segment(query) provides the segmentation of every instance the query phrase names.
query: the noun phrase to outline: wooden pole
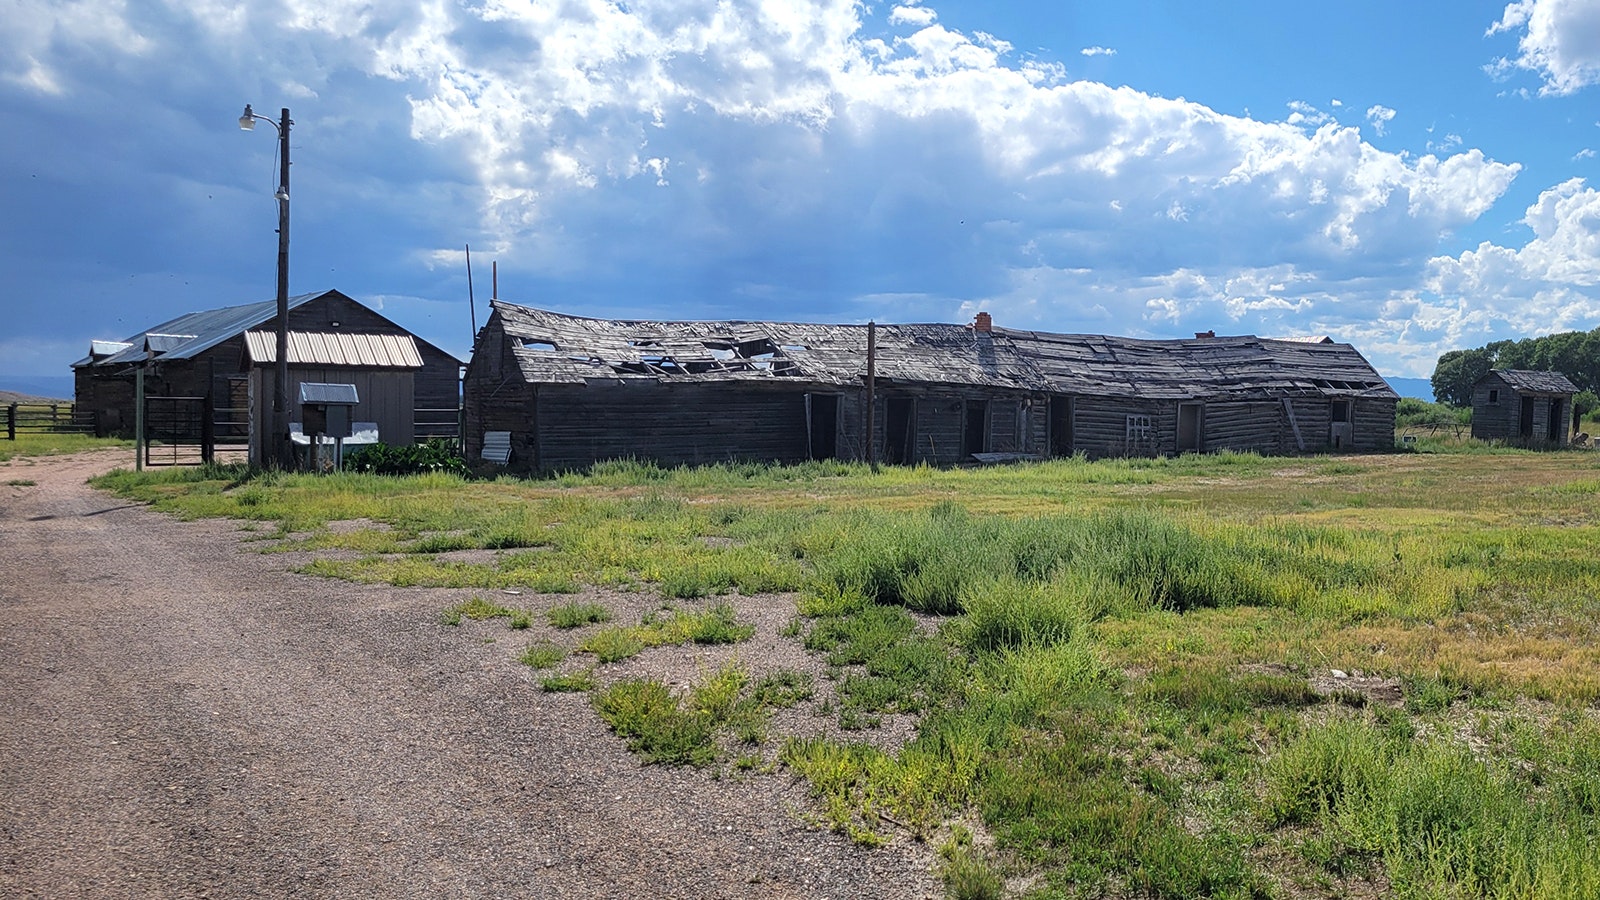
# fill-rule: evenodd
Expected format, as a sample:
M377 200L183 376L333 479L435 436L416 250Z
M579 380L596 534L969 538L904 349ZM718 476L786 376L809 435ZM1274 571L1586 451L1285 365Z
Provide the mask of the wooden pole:
M875 473L878 467L875 434L876 419L875 410L875 378L876 346L875 321L868 321L868 342L866 384L866 433L865 438L869 465Z

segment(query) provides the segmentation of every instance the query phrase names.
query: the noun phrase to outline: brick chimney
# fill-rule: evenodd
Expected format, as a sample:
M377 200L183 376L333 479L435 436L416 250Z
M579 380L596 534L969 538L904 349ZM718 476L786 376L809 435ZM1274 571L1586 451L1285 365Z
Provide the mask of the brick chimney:
M1209 330L1204 332L1196 332L1194 335L1196 339L1209 339L1217 337L1214 330Z
M985 312L977 312L972 326L975 332L980 332L987 333L992 332L992 320L991 313Z

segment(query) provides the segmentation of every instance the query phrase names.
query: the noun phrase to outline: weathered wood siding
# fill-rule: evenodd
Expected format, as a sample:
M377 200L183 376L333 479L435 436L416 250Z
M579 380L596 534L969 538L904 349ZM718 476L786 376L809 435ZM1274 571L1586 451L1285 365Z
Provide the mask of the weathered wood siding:
M1500 380L1491 372L1489 377L1479 381L1474 390L1471 434L1473 438L1531 446L1566 443L1570 436L1571 397L1563 394L1527 392ZM1533 402L1532 434L1526 437L1521 432L1521 411L1524 398ZM1550 440L1552 418L1561 437L1555 441ZM1555 416L1551 415L1552 402L1560 404ZM1496 402L1490 402L1490 391L1497 391Z
M352 413L352 422L372 422L377 423L380 441L397 446L408 446L414 443L413 426L414 396L412 384L413 370L390 370L289 366L288 420L292 423L304 420L299 400L301 383L331 383L355 385L359 401ZM272 411L275 393L275 370L271 367L256 367L251 374L251 390L257 399L253 413L258 434L270 435Z
M1229 451L1277 454L1296 447L1287 422L1287 415L1280 401L1210 401L1203 404L1202 425L1203 449L1208 452Z
M230 387L234 380L251 375L243 333L221 342L190 359L156 360L146 369L146 395L154 396L211 397L214 408L225 411L235 403ZM405 370L405 377L365 378L374 390L388 390L391 385L404 391L405 400L372 398L385 408L399 402L411 403L403 422L384 412L384 442L407 445L413 442L414 409L457 409L460 402L458 363L444 351L412 335L424 365L420 370ZM75 370L75 398L80 407L94 411L97 434L130 434L134 426L135 378L133 366L110 369L86 365ZM340 294L328 293L289 311L289 330L296 331L410 335L408 331L357 302ZM323 370L331 383L355 383L358 373L388 372L391 377L399 370L349 369ZM291 365L291 411L298 400L298 381L318 381L316 377L297 378ZM257 393L257 408L270 417L271 397ZM277 325L276 316L249 330L274 331ZM270 388L274 380L269 374L264 383ZM367 391L361 391L363 405L367 403ZM379 421L375 416L361 421Z
M799 462L808 458L808 432L805 411L805 386L713 383L666 384L640 379L593 382L587 385L541 385L537 391L533 467L546 471L584 468L599 460L631 457L667 465L693 465L740 460Z

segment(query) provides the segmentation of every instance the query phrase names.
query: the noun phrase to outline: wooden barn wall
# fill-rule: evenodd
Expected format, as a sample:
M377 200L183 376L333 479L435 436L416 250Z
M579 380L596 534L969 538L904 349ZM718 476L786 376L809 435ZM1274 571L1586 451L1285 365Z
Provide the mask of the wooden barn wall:
M478 336L478 348L468 365L462 388L466 454L469 461L480 460L485 431L511 432L513 463L522 470L534 469L533 413L536 395L535 388L523 380L498 315L492 315Z
M931 385L895 384L878 389L874 434L880 461L887 461L887 418L889 399L895 398L911 399L915 402L912 449L908 464L947 466L972 463L970 456L962 452L968 401L988 401L987 440L988 452L1045 454L1047 447L1048 421L1046 395L1027 392ZM859 447L865 396L857 402L849 404L846 424L851 449Z
M1304 452L1323 452L1331 447L1332 405L1326 397L1299 397L1290 401L1294 411L1294 420L1304 441ZM1283 424L1285 435L1285 451L1300 451L1295 442L1294 431L1285 415Z
M1473 399L1472 438L1536 446L1550 443L1549 430L1552 418L1550 407L1552 401L1561 400L1561 406L1557 413L1557 431L1563 436L1557 443L1565 443L1570 437L1571 399L1562 395L1531 393L1525 393L1502 382L1491 379L1475 386ZM1521 404L1525 396L1533 401L1533 434L1526 439L1521 433ZM1491 388L1500 391L1497 403L1489 403L1488 394Z
M1206 452L1228 451L1276 454L1284 452L1286 440L1289 450L1295 447L1293 436L1287 422L1287 416L1280 402L1264 400L1252 401L1210 401L1203 404L1202 431L1203 447Z
M294 331L411 335L409 331L356 301L337 295L327 295L301 305L289 312L289 330ZM458 363L443 352L419 338L415 341L424 366L412 380L415 408L434 409L457 409L459 402L459 376ZM262 331L276 329L275 317L252 330Z
M380 440L390 445L407 446L414 443L414 396L412 384L414 370L384 370L341 367L313 367L291 366L289 370L288 418L290 422L302 421L299 387L302 383L355 384L359 401L352 414L352 422L376 422ZM254 412L259 435L270 435L276 370L269 366L257 366L251 374L254 396L258 398Z
M1471 435L1475 438L1485 440L1509 440L1519 437L1520 400L1516 391L1500 381L1489 379L1477 384L1474 389ZM1498 390L1498 400L1493 403L1488 402L1490 389Z
M804 385L701 383L666 384L633 380L575 385L540 385L537 394L534 467L543 470L579 469L601 460L630 457L651 460L663 465L702 464L739 460L798 462L808 457Z
M231 380L250 375L242 333L220 343L189 360L155 361L146 371L146 393L152 396L211 397L215 408L226 409L236 401L230 391ZM97 434L130 434L134 426L134 368L122 367L108 371L86 366L75 371L75 402L95 411ZM289 311L289 329L303 331L410 335L407 331L359 303L339 296L324 296ZM405 379L405 393L414 409L456 409L459 404L458 365L449 355L418 338L417 347L425 366ZM268 331L276 329L276 316L251 330ZM412 443L412 434L392 439L386 432L383 439L390 443ZM410 424L416 420L409 410L404 419ZM349 379L332 378L335 382L348 383ZM297 387L290 398L298 400ZM270 415L270 398L265 408Z
M1083 396L1075 397L1074 450L1091 458L1172 453L1176 446L1176 402ZM1130 414L1150 416L1154 439L1152 444L1129 448L1127 440L1127 418Z
M1395 428L1397 400L1385 398L1361 398L1353 401L1354 440L1356 450L1372 451L1393 450L1395 443Z

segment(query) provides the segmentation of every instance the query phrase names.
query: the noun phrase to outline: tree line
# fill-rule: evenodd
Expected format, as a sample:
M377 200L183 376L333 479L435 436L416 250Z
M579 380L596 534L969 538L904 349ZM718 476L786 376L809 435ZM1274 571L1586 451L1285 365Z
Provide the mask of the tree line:
M1582 391L1600 394L1600 326L1589 332L1568 332L1513 341L1507 340L1490 342L1481 348L1449 351L1440 356L1430 380L1436 401L1460 407L1471 407L1473 385L1491 369L1547 370L1564 374Z

